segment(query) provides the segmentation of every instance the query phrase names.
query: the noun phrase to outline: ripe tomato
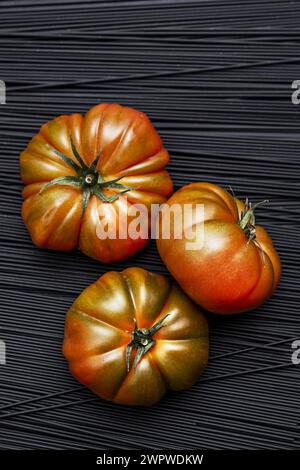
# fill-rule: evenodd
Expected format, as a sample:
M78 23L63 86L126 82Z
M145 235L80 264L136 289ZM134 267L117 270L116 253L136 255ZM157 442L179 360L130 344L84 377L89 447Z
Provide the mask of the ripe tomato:
M168 207L178 203L180 208L185 204L203 204L204 208L203 213L196 223L198 228L203 228L203 243L197 250L187 249L186 243L191 242L182 229L181 239L174 236L174 230L169 239L163 239L161 231L157 241L158 250L165 264L186 293L197 303L209 311L224 314L232 314L252 309L263 303L274 291L279 281L281 268L280 260L270 237L262 227L255 226L254 207L248 201L244 204L216 185L208 183L193 183L177 191L168 201L161 213L161 219Z
M162 276L151 273L139 268L129 268L121 272L108 272L90 286L77 298L67 314L63 350L65 356L69 363L70 370L75 377L102 398L125 405L153 405L163 396L167 389L178 390L186 389L193 385L206 365L208 358L208 326L205 318L196 305L176 286L172 286L168 280Z
M172 192L172 182L164 167L169 159L168 152L164 149L161 139L145 114L116 104L100 104L90 109L85 117L79 114L58 117L42 126L39 132L30 142L20 156L21 176L26 186L23 192L22 216L34 243L40 247L65 251L73 249L78 245L85 254L105 262L119 261L126 258L145 246L147 239L130 237L125 227L125 236L119 233L119 217L127 227L131 221L130 206L143 203L147 208L153 203L159 204L165 201ZM111 238L102 239L96 234L100 224L104 227L117 215L115 240Z

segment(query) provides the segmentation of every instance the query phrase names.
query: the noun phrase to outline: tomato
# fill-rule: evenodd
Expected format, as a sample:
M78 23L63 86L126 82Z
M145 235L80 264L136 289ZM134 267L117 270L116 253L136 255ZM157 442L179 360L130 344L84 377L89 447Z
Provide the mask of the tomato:
M178 390L185 389L193 385L206 365L208 358L208 328L206 319L199 309L182 291L178 286L173 285L165 278L139 268L129 268L121 272L108 272L90 286L77 298L67 314L63 350L65 356L69 363L70 370L75 377L102 398L121 404L147 406L156 403L165 393L167 389Z
M252 309L263 303L274 291L279 281L281 269L280 260L270 237L262 227L255 225L254 208L247 200L246 205L221 188L213 184L201 182L191 184L182 188L171 197L161 212L161 221L168 208L177 203L181 208L186 204L192 204L195 210L195 204L201 204L205 206L203 212L194 225L194 243L201 234L201 227L203 231L202 244L195 250L186 247L191 241L183 229L178 237L173 230L169 239L163 238L161 229L158 235L157 246L162 259L171 273L184 290L193 300L204 308L214 313L227 314L238 313Z
M57 250L67 251L79 246L84 253L103 262L119 261L126 258L145 246L148 237L133 239L125 227L125 236L120 234L119 225L127 227L132 219L129 208L133 205L142 204L146 207L164 202L172 192L172 182L164 167L169 159L168 153L164 148L161 140L148 118L144 113L115 104L100 104L90 109L85 117L79 114L58 117L42 126L39 132L30 142L20 156L21 176L26 186L23 193L22 217L36 246ZM99 223L105 227L115 214L117 218L115 237L100 238L98 234Z

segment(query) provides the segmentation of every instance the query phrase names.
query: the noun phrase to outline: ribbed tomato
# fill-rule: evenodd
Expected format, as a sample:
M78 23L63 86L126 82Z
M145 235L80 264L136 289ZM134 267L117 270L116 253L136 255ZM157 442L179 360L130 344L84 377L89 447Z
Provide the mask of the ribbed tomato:
M132 218L129 213L131 205L144 204L148 209L152 203L159 204L165 201L172 191L172 182L164 167L170 159L160 138L148 118L144 113L115 104L100 104L90 109L85 117L78 114L60 116L42 126L39 132L30 142L20 156L21 176L26 186L23 192L24 199L22 211L22 216L34 243L40 247L65 251L73 249L78 245L85 254L105 262L112 262L126 258L142 248L147 243L147 239L129 237L128 226ZM116 237L101 238L98 234L99 224L105 228L116 214ZM119 225L125 234L120 235Z
M197 303L209 311L224 314L229 314L241 312L255 308L264 302L274 291L280 279L281 266L279 257L273 245L271 238L263 228L255 225L254 210L256 206L246 201L246 205L223 189L213 184L200 182L191 184L182 188L171 197L162 211L161 218L168 207L177 204L182 207L186 204L203 205L203 212L193 228L196 236L196 228L203 228L202 243L197 250L187 249L187 243L192 243L184 231L176 238L172 229L170 239L164 239L161 235L157 241L158 250L165 264L186 293Z
M75 377L102 398L125 405L152 405L162 397L167 389L178 390L185 389L193 385L206 365L208 358L208 326L205 318L198 308L183 292L179 287L173 285L163 276L154 274L139 268L129 268L121 272L107 272L95 283L84 290L67 313L63 351L69 363L70 370Z

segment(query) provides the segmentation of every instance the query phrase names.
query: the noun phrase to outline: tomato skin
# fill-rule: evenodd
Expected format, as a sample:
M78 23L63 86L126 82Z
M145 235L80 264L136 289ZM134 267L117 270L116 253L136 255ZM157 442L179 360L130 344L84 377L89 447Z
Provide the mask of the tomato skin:
M38 134L34 136L20 156L20 165L21 177L26 186L23 192L22 218L30 233L33 241L39 247L63 251L67 251L79 246L84 253L103 262L113 262L125 259L144 247L149 239L121 237L118 232L115 240L102 240L97 235L97 227L100 223L97 211L104 205L111 206L110 211L118 211L120 205L129 223L130 217L126 215L129 207L135 204L145 204L148 208L151 203L160 204L168 198L173 190L172 181L164 168L169 159L168 152L164 149L161 139L148 118L144 113L115 104L99 104L90 109L84 117L78 114L60 116L43 125ZM86 165L90 166L101 149L102 153L97 166L98 171L106 182L121 177L119 182L132 188L126 195L120 195L115 202L103 202L93 194L90 198L82 216L83 203L82 190L75 187L58 185L52 186L40 192L44 185L57 178L76 176L76 172L54 152L59 151L74 162L78 163L71 146L71 139ZM108 189L108 195L114 194L114 190Z
M184 233L181 239L163 239L160 235L157 241L158 250L162 259L171 273L185 292L198 304L210 312L222 314L235 314L256 308L272 295L279 281L281 273L281 266L280 259L267 232L261 226L256 226L256 242L250 240L238 224L244 205L241 201L236 200L225 190L213 184L200 182L191 184L180 189L167 201L167 206L174 204L204 204L204 211L203 218L197 222L204 225L204 244L199 250L186 250L186 240Z
M129 268L121 272L109 272L100 277L97 282L86 288L73 304L66 317L65 333L63 352L68 361L71 373L81 382L102 398L121 404L136 406L149 406L159 401L167 389L180 390L191 387L207 364L208 356L208 327L206 319L199 309L182 291L178 286L173 285L164 277L146 271L140 268ZM137 353L134 349L131 353L131 368L127 372L126 365L126 348L131 341L135 317L138 328L149 328L167 315L162 327L152 335L156 343L142 357L135 369L132 364Z

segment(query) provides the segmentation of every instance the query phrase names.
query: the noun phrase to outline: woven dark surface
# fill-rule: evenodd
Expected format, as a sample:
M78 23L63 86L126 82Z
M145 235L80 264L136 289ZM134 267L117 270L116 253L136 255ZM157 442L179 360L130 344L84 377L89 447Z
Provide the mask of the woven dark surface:
M300 397L300 367L291 363L291 342L300 337L299 302L299 157L300 151L299 108L291 103L291 81L300 78L300 3L284 1L175 1L99 2L21 0L0 2L0 78L7 84L7 104L0 107L1 199L1 294L0 339L7 343L7 364L0 367L0 449L164 448L255 449L299 449ZM100 400L73 379L61 354L65 312L78 294L112 266L102 265L77 252L65 254L40 250L33 246L20 217L22 183L19 178L18 154L43 123L59 114L85 111L98 102L116 102L138 108L149 114L171 155L169 167L176 188L193 181L204 180L232 187L239 197L249 196L253 201L269 198L270 204L259 209L257 218L270 232L283 260L283 277L278 291L264 306L250 313L230 318L209 316L211 331L211 361L195 387L182 393L170 393L152 409L129 409ZM161 273L167 273L156 251L154 242L143 251L124 263L112 267L118 270L135 265Z

